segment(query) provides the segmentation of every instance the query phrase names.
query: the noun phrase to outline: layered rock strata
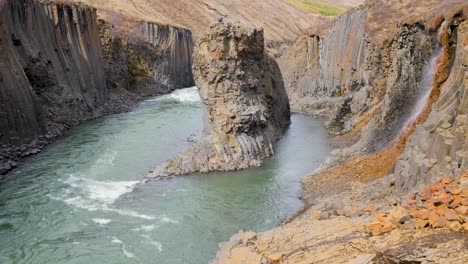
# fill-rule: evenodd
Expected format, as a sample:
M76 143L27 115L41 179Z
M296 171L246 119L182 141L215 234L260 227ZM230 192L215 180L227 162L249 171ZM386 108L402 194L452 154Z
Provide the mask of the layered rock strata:
M238 24L220 23L211 26L209 32L198 39L195 49L193 71L205 111L205 134L201 140L188 150L171 160L160 169L156 170L152 176L165 176L187 174L197 172L202 172L236 170L260 165L264 159L274 154L274 146L276 142L282 135L290 122L288 98L285 91L280 70L275 61L265 53L264 46L263 30L244 27Z

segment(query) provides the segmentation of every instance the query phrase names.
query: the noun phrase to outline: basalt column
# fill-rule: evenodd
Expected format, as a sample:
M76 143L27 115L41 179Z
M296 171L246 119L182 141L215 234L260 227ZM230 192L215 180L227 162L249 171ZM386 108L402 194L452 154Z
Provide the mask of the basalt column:
M193 72L205 110L205 134L201 140L188 150L165 164L159 169L154 172L152 176L163 176L178 175L201 172L237 170L253 166L259 166L265 158L274 154L274 146L276 142L283 134L290 122L290 115L288 99L284 86L279 68L275 61L265 53L263 29L253 29L227 23L219 23L211 26L209 32L199 37L195 46Z

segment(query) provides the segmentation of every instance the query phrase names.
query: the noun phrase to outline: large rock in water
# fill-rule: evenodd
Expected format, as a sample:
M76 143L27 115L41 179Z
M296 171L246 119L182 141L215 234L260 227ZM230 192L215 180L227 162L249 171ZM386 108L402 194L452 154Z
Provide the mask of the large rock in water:
M154 172L151 176L163 176L180 175L198 172L203 172L237 170L253 166L259 166L265 158L274 154L274 145L283 134L290 122L290 112L288 99L278 65L264 50L264 43L263 30L247 28L237 24L219 23L211 26L209 32L198 39L194 52L193 74L200 93L205 112L205 127L204 131L207 135L189 149L168 162Z

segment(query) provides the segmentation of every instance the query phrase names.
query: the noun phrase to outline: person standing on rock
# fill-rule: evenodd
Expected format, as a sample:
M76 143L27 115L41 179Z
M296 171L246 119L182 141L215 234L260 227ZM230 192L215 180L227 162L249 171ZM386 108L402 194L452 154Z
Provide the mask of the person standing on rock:
M225 22L224 21L224 17L223 16L219 16L217 20L219 23Z

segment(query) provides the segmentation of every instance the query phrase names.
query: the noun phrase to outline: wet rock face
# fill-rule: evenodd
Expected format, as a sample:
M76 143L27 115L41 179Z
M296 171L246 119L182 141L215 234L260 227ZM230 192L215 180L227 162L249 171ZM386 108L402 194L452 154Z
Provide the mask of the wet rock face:
M211 26L209 32L199 38L195 48L193 71L205 110L205 131L208 135L190 149L166 164L163 169L157 170L154 176L176 175L201 172L235 170L260 165L263 159L274 154L274 144L280 138L290 122L290 116L288 98L285 91L280 70L275 61L265 53L263 33L263 29L253 29L227 23L219 23Z
M467 170L468 166L468 127L468 99L467 78L468 74L466 66L468 62L467 42L468 36L468 23L464 22L456 28L457 46L450 74L441 88L441 94L433 106L431 114L423 124L417 127L405 149L398 161L395 168L396 184L398 195L404 195L410 191L419 190L428 184L438 179L442 175L448 175L453 177Z

